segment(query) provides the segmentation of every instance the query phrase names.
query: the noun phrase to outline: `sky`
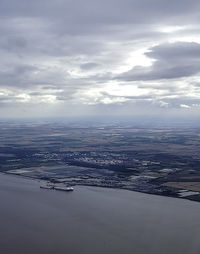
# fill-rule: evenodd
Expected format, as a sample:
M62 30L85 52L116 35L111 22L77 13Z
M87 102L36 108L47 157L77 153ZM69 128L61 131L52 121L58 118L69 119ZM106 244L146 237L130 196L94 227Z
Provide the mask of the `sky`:
M118 116L135 117L133 116L180 117L188 119L200 117L200 0L194 0L81 0L0 0L0 118L37 117Z

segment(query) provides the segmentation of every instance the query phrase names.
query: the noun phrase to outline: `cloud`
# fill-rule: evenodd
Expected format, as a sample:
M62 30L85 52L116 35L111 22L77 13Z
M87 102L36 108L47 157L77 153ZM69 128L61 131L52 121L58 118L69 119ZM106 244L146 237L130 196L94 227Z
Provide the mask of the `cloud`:
M56 1L50 0L21 1L13 0L9 1L1 0L0 6L0 103L6 107L12 108L14 116L15 105L18 109L17 114L25 108L45 116L47 111L40 108L40 104L55 107L54 114L59 109L63 114L65 106L74 110L68 112L74 112L98 114L106 112L106 107L115 114L114 106L122 114L130 113L129 107L134 108L141 112L148 111L152 106L154 111L158 110L181 109L180 105L199 105L200 93L199 79L200 61L200 46L199 25L200 0L176 0L172 1L156 0L104 0L100 1L94 0L60 0ZM88 109L92 105L92 110Z
M185 108L188 109L192 107L190 106L185 104L181 104L180 106L181 108Z
M177 42L175 43L171 43L163 44L150 48L148 52L145 55L155 60L152 66L146 67L137 66L125 73L122 74L117 78L128 81L145 80L175 79L185 77L192 76L200 72L200 44L196 43L182 42Z
M92 62L88 62L88 63L81 64L80 67L82 70L91 70L100 66L98 65L100 64Z

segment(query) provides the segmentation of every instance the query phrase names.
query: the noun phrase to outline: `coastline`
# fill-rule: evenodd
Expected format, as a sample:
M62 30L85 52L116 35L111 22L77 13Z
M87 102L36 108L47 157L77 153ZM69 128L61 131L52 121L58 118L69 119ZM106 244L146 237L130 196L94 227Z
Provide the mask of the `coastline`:
M166 197L180 200L184 200L191 201L196 203L200 203L200 200L191 199L190 197L181 197L170 195L165 195L157 193L144 192L139 190L132 190L127 188L119 187L114 187L98 185L90 184L85 184L81 183L83 184L77 184L73 185L76 189L76 186L85 186L97 188L104 188L109 189L122 190L139 193L156 196ZM48 183L49 181L43 179L31 177L32 176L26 176L19 174L12 173L0 172L0 174L22 178L27 179L38 182L39 183Z

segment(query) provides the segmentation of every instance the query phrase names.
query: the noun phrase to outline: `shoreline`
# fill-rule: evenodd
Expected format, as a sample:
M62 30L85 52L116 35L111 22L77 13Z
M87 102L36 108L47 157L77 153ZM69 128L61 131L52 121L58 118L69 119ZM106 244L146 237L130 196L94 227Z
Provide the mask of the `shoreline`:
M120 190L139 193L150 195L163 197L176 199L181 200L185 200L197 203L200 203L200 201L191 199L188 197L180 197L169 195L164 195L157 193L144 192L137 190L133 190L125 188L120 188L107 186L103 186L91 184L85 184L81 183L83 184L76 184L72 186L84 186L100 188ZM31 180L39 183L41 182L45 183L50 182L50 181L38 178L35 178L30 176L26 176L18 174L12 173L0 172L0 174L7 175L7 176L11 176L19 178Z

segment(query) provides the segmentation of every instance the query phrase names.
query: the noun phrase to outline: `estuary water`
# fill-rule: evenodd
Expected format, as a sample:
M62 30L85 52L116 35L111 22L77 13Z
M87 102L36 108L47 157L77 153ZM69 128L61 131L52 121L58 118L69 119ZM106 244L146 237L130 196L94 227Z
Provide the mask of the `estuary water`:
M40 182L17 177L0 174L0 253L5 254L84 254L178 254L200 254L200 203L193 202L179 199L157 196L122 190L80 186L76 186L74 192L69 193L51 190L39 189Z

